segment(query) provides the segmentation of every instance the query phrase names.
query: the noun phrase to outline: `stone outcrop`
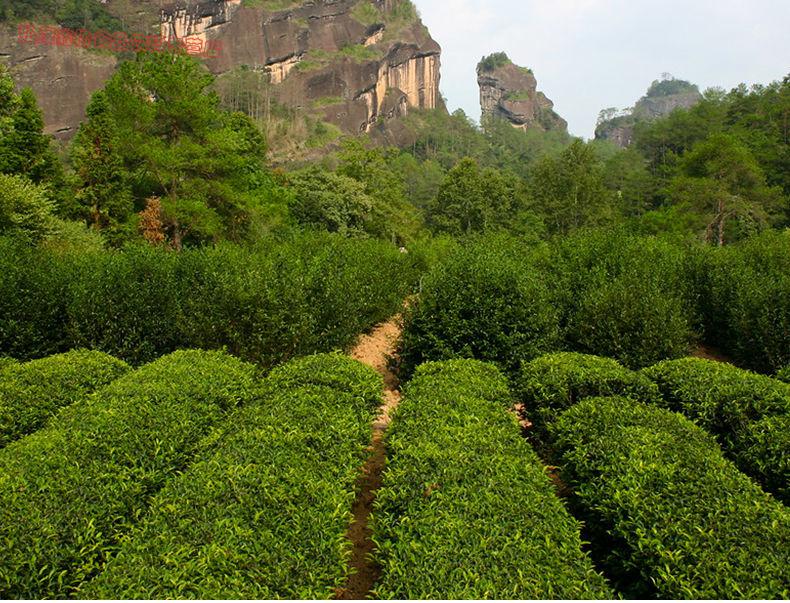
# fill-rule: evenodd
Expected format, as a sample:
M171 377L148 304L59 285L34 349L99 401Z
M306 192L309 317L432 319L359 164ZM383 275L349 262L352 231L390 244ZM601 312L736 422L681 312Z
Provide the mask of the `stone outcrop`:
M289 107L307 111L349 133L367 132L379 121L403 116L410 108L430 109L443 106L439 90L441 48L430 36L408 0L307 0L302 2L222 0L192 0L164 3L154 0L135 0L135 9L141 23L151 16L150 28L167 41L189 38L213 49L212 57L204 59L208 68L218 76L242 67L268 74L276 100ZM90 52L75 48L19 46L14 32L5 28L0 35L0 56L9 66L20 84L33 87L44 110L47 131L69 137L75 132L91 94L111 75L119 59L111 53ZM106 0L105 7L111 13L115 7L128 9L130 0ZM54 88L55 80L64 82Z
M537 81L531 70L518 66L502 55L503 59L498 65L488 66L484 60L478 67L478 80L483 123L490 119L505 119L513 126L521 129L558 130L567 131L567 122L555 112L553 102L537 89Z
M637 102L634 107L620 111L612 109L603 111L596 128L595 138L599 140L607 140L622 148L626 148L632 145L635 125L641 121L650 121L667 116L677 109L689 109L698 103L702 98L697 86L682 80L677 80L673 78L653 82L646 95Z

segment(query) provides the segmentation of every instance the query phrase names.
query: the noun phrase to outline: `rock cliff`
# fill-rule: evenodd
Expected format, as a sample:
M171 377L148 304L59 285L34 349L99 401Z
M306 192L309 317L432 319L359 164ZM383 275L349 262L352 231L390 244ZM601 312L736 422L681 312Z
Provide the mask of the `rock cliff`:
M128 33L159 34L164 41L185 40L213 50L204 63L217 76L243 69L265 74L272 85L274 99L287 107L307 111L347 133L367 132L377 122L403 115L411 108L432 109L443 105L439 91L440 48L421 22L410 0L308 0L296 3L285 0L190 0L168 3L151 0L104 0L105 9L126 24L132 22L142 30ZM75 132L91 93L102 85L124 54L90 51L77 48L18 44L15 30L4 26L0 32L0 56L10 67L20 85L31 86L42 104L48 132L67 137Z
M689 109L698 103L702 98L697 86L686 81L673 78L667 74L663 80L655 80L644 96L631 108L619 111L613 108L602 111L595 132L595 138L599 140L608 140L621 147L626 148L632 144L635 125L641 121L651 121L668 115L677 109Z
M504 53L497 53L483 59L478 66L477 72L483 123L492 118L505 119L515 127L522 129L558 130L567 131L567 122L553 110L554 103L537 89L537 81L531 70L513 64Z

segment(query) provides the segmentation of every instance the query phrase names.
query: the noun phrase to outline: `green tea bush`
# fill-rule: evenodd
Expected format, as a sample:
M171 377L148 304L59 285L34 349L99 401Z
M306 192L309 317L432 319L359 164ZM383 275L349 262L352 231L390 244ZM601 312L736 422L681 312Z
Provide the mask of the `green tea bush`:
M524 405L524 412L536 425L541 432L561 412L588 397L621 396L649 402L658 402L660 397L657 386L644 375L627 369L612 359L571 352L561 352L543 356L523 365L517 384L517 397Z
M349 544L345 536L350 523L356 484L371 436L370 424L382 399L382 379L373 370L353 360L336 355L324 355L295 361L272 371L258 399L229 418L223 434L214 447L182 475L168 484L153 500L151 512L126 541L106 571L78 594L87 598L309 599L330 598L347 577Z
M19 364L17 360L13 358L9 357L0 357L0 373L10 367L16 366Z
M250 397L255 381L255 368L220 352L177 352L126 375L79 403L66 408L45 428L0 450L0 540L3 544L3 554L0 558L0 598L67 598L83 582L100 571L124 537L147 510L151 497L189 464L201 441L226 413Z
M706 255L706 272L701 287L703 291L701 308L706 322L705 336L707 341L723 349L743 366L765 373L771 374L790 363L790 233L769 232L726 248L713 251Z
M723 449L743 470L756 479L768 490L778 495L788 489L786 458L790 453L787 437L775 428L777 423L765 423L773 428L761 433L755 424L768 417L790 417L790 386L780 381L726 364L695 358L686 359L663 362L643 370L643 374L657 384L665 404L670 409L684 414L717 438ZM767 455L758 459L759 454Z
M492 362L507 371L516 371L522 362L557 348L559 341L557 317L542 274L530 267L525 250L514 241L501 237L488 237L460 249L439 265L424 279L421 295L405 313L403 334L400 352L403 373L409 376L418 365L426 361L438 361L459 358L472 358Z
M12 366L0 371L0 447L39 428L62 408L84 398L89 394L117 379L130 369L127 364L103 353L83 350L78 350Z
M557 242L545 253L538 256L537 262L552 284L552 294L560 311L560 320L566 347L574 351L615 358L629 368L642 368L663 359L685 356L694 340L698 323L692 266L688 259L688 250L680 245L652 237L635 236L620 230L580 232Z
M0 354L7 355L23 360L45 357L68 349L69 345L66 334L66 316L64 304L69 284L73 279L73 262L48 251L38 250L14 240L0 237Z
M516 419L508 413L510 397L505 379L494 367L472 359L422 365L407 388L388 435L388 462L374 508L373 533L382 574L373 594L381 599L574 599L613 598L613 594L581 548L580 526L563 507L539 458L520 434Z
M749 424L738 438L736 461L743 471L758 480L766 490L774 494L778 499L786 504L790 503L790 415L771 416Z
M779 370L776 376L776 378L786 383L790 383L790 364L783 369Z
M625 398L588 398L566 411L549 428L551 439L563 467L562 478L573 490L573 502L589 529L604 568L627 597L673 599L787 599L790 593L790 513L723 457L721 450L712 437L683 416Z
M0 352L26 360L76 347L98 349L137 365L182 348L223 349L268 369L295 356L343 348L352 344L358 334L399 311L404 298L417 282L417 267L389 243L374 240L352 241L333 235L297 235L285 240L261 242L255 249L224 245L175 253L148 247L129 247L119 251L56 254L47 250L28 250L0 245Z

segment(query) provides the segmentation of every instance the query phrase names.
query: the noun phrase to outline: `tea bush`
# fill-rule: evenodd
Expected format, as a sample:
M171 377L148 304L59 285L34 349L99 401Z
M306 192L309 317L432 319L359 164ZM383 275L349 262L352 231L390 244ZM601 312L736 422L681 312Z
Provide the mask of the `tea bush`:
M779 370L776 376L776 378L786 383L790 383L790 364L783 369Z
M706 340L723 349L743 366L765 373L771 374L790 363L790 233L769 232L723 249L718 249L707 254L705 276L701 284L702 311L706 325Z
M523 365L517 384L517 397L524 405L524 413L542 432L546 425L555 419L558 414L587 397L622 396L649 402L657 402L660 397L657 386L644 375L627 369L612 359L570 352L562 352L543 356Z
M60 254L44 249L33 251L0 244L0 352L26 360L77 347L101 350L135 364L145 363L180 348L225 349L266 369L298 355L344 348L352 344L358 334L399 311L403 300L417 281L417 267L393 246L377 240L353 241L332 235L298 235L281 241L267 241L252 249L226 245L174 253L148 247L130 247L120 251Z
M0 540L3 544L3 554L0 558L0 598L67 598L86 580L100 571L122 539L147 510L151 496L186 467L210 429L230 410L250 397L254 382L255 368L219 352L177 352L124 376L82 402L64 409L49 426L0 450Z
M227 419L224 432L213 448L183 474L168 484L153 500L151 512L131 534L104 573L78 593L83 598L311 599L330 598L348 575L348 542L344 537L350 523L356 483L370 439L370 424L382 399L382 379L373 370L353 360L334 354L297 360L274 370L266 381L259 398Z
M62 408L84 398L92 392L113 381L128 371L129 367L125 363L103 353L77 350L70 352L8 367L0 373L0 447L39 428Z
M683 416L625 398L588 398L563 413L549 428L551 439L563 465L562 477L574 490L573 500L590 532L606 570L626 596L637 598L688 599L784 599L790 596L790 513L724 458L714 439Z
M790 503L790 415L771 416L749 424L738 438L736 460L744 472L756 478L766 490L774 494L778 499L786 504Z
M422 294L405 313L403 334L400 352L403 373L408 376L419 365L426 361L437 361L461 358L472 358L493 362L506 371L516 371L522 362L557 348L559 341L557 316L542 275L529 266L526 251L513 240L501 237L489 237L461 248L432 270L423 281Z
M613 598L613 594L582 549L579 524L571 518L558 498L540 460L520 434L516 419L508 413L510 397L505 379L493 366L469 359L422 365L408 386L389 433L387 467L375 502L373 529L382 575L373 595L383 599L572 599Z
M0 357L0 373L10 367L18 365L18 361L16 359L9 357Z
M629 368L641 368L663 359L685 356L694 340L699 321L696 315L696 294L688 250L681 245L652 237L635 236L619 230L580 233L554 243L548 251L539 256L537 262L552 284L552 294L560 311L560 318L566 349L614 358Z
M770 491L778 494L788 488L785 457L790 453L790 448L786 448L787 437L774 428L760 434L753 424L767 417L790 416L790 386L780 381L726 364L695 358L662 362L642 372L656 383L668 408L684 414L717 438L725 452L745 471L751 475ZM758 453L768 455L757 460ZM776 423L768 423L764 425L776 427Z

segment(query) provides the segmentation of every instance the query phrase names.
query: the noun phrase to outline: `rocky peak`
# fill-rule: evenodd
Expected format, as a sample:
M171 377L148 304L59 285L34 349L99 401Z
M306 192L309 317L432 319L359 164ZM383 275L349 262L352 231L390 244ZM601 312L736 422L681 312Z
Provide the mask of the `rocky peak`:
M401 116L412 108L432 109L443 105L439 91L440 48L420 21L415 8L409 0L310 0L291 2L280 0L181 0L169 3L152 0L134 0L135 22L157 24L154 29L167 41L187 38L216 50L205 61L210 71L220 76L241 68L266 74L273 87L275 100L290 108L307 112L349 134L368 131L379 121ZM49 46L19 47L15 39L16 29L0 25L0 53L21 85L33 87L43 108L48 132L57 132L66 138L75 132L90 96L111 75L120 57L108 52L98 53L78 48ZM130 0L105 0L106 12L128 11L118 15L124 23L129 23Z
M537 89L537 80L531 70L514 64L504 53L497 53L485 58L478 65L477 72L483 123L491 119L505 119L515 127L522 129L558 130L567 131L567 122L553 111L554 103Z
M638 121L649 121L665 117L677 109L689 109L698 103L703 98L697 86L686 81L677 79L665 73L661 80L654 81L644 96L631 108L620 110L613 108L602 111L599 118L595 134L596 139L608 140L621 147L625 148L631 145L633 139L634 127Z

